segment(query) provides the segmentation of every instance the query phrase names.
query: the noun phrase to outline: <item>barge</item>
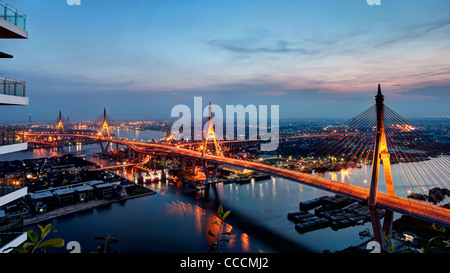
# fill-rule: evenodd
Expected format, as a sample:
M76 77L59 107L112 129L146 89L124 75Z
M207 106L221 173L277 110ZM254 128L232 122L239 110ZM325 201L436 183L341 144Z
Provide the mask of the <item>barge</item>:
M307 201L301 202L299 204L300 211L288 213L287 218L295 224L295 229L302 234L307 232L330 227L335 231L340 229L363 224L370 221L370 214L368 206L362 203L358 203L354 200L337 195L333 196L326 196ZM381 218L384 217L385 211L379 208L378 212ZM308 212L314 208L314 213Z

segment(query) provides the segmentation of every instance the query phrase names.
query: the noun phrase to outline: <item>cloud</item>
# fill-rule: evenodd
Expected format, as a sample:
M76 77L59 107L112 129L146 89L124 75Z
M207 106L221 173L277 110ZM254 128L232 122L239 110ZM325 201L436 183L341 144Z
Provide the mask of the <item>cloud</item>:
M293 43L285 40L278 40L267 43L260 39L257 40L253 39L238 39L232 40L228 39L217 39L213 40L207 41L207 44L227 51L238 53L267 53L271 54L288 53L293 53L307 55L315 55L319 53L319 50L315 49L309 49L297 46Z
M412 26L410 25L406 28L400 28L398 32L394 33L395 38L386 38L378 43L374 44L374 47L382 47L418 40L422 39L424 36L429 35L438 30L440 30L450 25L450 19L447 18L443 19L436 20L429 22L417 24Z

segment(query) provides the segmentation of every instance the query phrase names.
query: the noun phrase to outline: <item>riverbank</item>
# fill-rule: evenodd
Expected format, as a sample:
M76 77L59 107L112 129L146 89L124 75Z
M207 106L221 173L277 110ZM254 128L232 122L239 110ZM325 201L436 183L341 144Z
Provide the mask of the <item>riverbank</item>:
M24 226L28 226L40 223L45 221L52 220L59 217L94 209L95 208L111 205L112 203L121 202L130 199L156 194L156 192L152 190L141 187L147 190L141 193L127 196L118 198L108 199L92 200L87 202L70 205L55 209L41 214L35 215L31 217L25 217L24 222Z

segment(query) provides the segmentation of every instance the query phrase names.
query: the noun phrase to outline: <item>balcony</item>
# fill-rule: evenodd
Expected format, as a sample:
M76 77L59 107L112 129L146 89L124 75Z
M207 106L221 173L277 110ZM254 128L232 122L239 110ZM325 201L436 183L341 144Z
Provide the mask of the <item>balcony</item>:
M10 247L15 247L23 243L27 239L27 235L23 230L24 215L29 214L29 207L20 199L28 193L27 187L5 186L5 182L0 188L0 253L6 253L11 251Z
M9 153L14 152L26 150L28 149L28 143L24 141L24 128L22 127L0 127L0 155Z
M26 95L26 81L21 81L0 77L0 105L28 105L30 99Z
M26 30L26 15L4 2L0 0L0 38L15 38L28 39L28 33Z
M3 217L0 220L0 253L8 253L13 249L10 249L20 245L28 239L25 231L24 233L24 223L23 225L24 217L18 217L2 219Z

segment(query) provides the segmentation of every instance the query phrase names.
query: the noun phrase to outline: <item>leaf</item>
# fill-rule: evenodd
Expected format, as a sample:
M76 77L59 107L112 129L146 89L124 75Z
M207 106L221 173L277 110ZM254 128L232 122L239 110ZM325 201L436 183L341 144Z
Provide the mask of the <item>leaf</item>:
M395 253L395 243L392 243L391 249L390 253Z
M3 251L10 250L11 250L11 249L18 253L28 253L26 249L18 247L10 247L6 249Z
M38 242L39 241L37 232L31 229L27 231L28 238L29 237L32 241L35 246Z
M24 242L23 249L29 249L30 247L34 247L34 244L29 242L26 242L25 244Z
M220 227L221 225L216 221L212 222L212 224L214 224Z
M99 250L96 252L100 253L103 253L104 251L104 245L100 243L99 242L97 249Z
M234 235L230 232L223 232L220 234L228 236Z
M215 235L210 231L212 230L208 230L208 235L212 237L217 238L216 235Z
M119 240L112 237L109 239L109 243L114 243L119 242Z
M217 213L220 219L221 218L222 220L223 214L223 208L222 204L220 204L218 209L217 212Z
M53 247L60 248L64 246L64 240L60 238L52 238L39 244L38 248L40 249L46 247Z
M218 241L230 242L230 240L228 239L221 239Z
M225 219L231 212L232 211L229 211L225 212L225 213L222 218L222 220L226 220Z
M49 223L43 230L42 227L40 227L41 231L41 239L45 238L50 232L51 231L53 227L51 223Z

